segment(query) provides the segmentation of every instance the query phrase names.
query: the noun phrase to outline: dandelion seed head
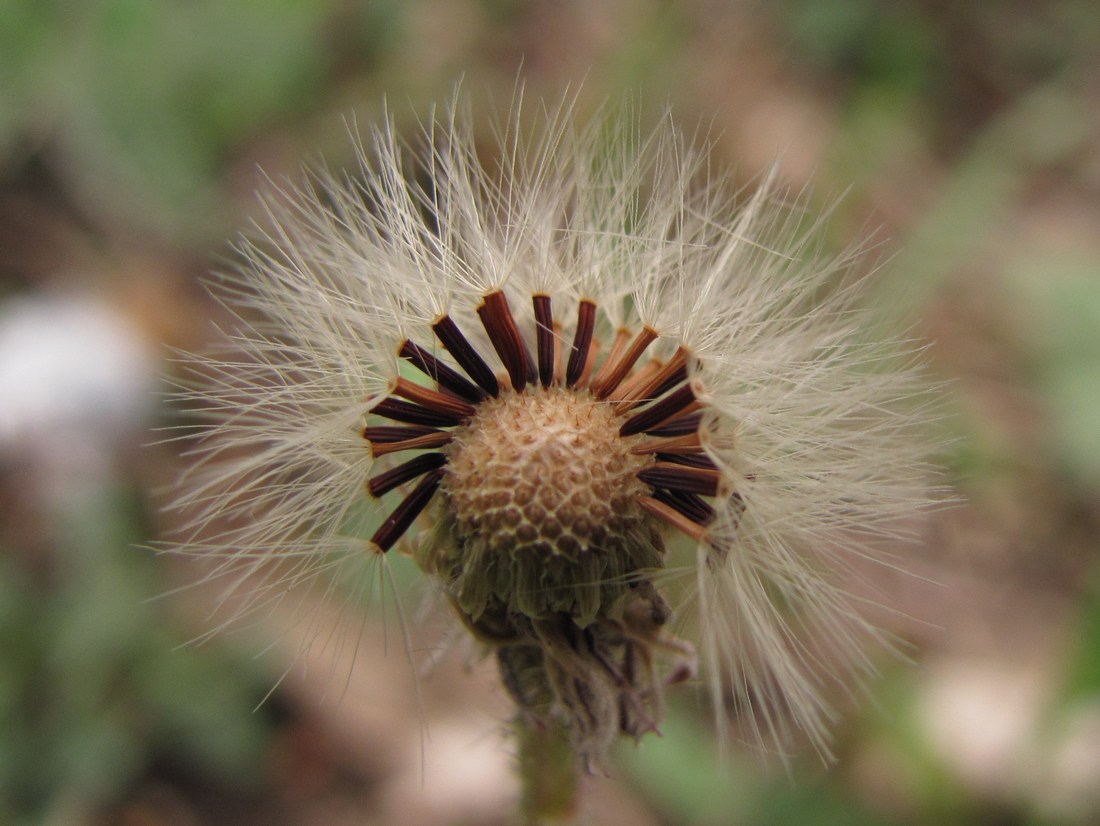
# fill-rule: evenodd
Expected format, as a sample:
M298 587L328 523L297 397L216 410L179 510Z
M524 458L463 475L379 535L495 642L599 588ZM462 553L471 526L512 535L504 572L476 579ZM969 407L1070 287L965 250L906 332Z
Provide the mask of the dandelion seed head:
M250 613L339 574L345 560L406 551L437 584L457 617L497 660L503 684L521 715L566 726L577 752L597 765L617 735L639 736L659 727L668 686L695 676L696 647L671 633L672 625L692 629L721 728L732 706L761 740L782 743L799 728L822 754L828 752L827 684L866 667L865 646L877 634L854 609L839 580L856 558L874 559L905 536L905 524L929 505L926 427L935 406L910 344L872 338L851 254L822 255L819 222L807 221L801 200L785 203L773 169L748 198L739 198L666 118L651 138L620 112L579 124L569 100L543 110L530 131L521 112L497 131L496 162L482 161L469 111L459 104L424 125L421 147L403 144L388 116L358 148L359 172L345 177L315 172L307 185L273 184L264 230L241 246L245 265L214 288L238 321L226 354L193 357L203 379L181 397L207 419L179 505L191 514L182 548L214 557L214 572ZM363 529L363 508L376 514Z

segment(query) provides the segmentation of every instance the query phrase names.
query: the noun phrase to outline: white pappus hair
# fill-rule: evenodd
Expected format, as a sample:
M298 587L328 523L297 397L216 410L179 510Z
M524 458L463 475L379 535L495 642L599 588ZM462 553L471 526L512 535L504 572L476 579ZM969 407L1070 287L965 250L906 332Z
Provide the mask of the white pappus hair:
M873 316L862 304L866 279L851 274L857 253L823 254L820 221L808 221L805 197L785 202L773 169L747 199L664 117L651 137L641 136L637 117L615 110L579 125L570 100L538 111L532 128L516 104L484 155L469 107L460 102L428 120L412 145L401 141L389 116L359 146L359 169L344 177L315 171L304 185L276 184L266 200L266 229L241 245L243 265L211 286L236 320L223 354L187 357L201 379L177 396L203 423L177 504L189 515L185 538L172 547L212 557L241 614L269 607L300 587L329 582L350 559L382 560L391 547L407 550L462 601L456 576L427 546L442 530L461 556L487 537L464 535L453 525L459 497L455 456L485 398L526 392L532 398L560 391L611 407L630 455L642 456L640 515L660 561L612 566L619 578L680 587L671 607L686 635L695 638L723 732L731 698L763 741L783 742L793 724L827 755L829 710L823 684L869 666L863 647L877 636L841 588L853 560L884 558L933 502L926 432L937 404L912 342L877 338ZM512 604L497 592L470 599L463 620L484 638L507 618L508 639L546 640L540 624L570 608ZM627 597L609 591L571 617L580 631L622 621L610 603ZM654 685L639 678L627 700L647 703ZM583 748L598 751L603 732L587 731ZM404 448L415 451L413 463L394 464ZM530 692L512 687L521 707Z

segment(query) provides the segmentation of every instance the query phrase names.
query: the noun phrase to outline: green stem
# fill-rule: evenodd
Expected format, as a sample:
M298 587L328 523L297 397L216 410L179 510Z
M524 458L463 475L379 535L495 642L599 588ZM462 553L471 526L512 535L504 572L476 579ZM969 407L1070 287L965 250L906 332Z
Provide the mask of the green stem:
M524 823L530 826L563 826L574 822L578 807L579 762L564 726L555 723L543 724L521 717L517 723L517 734L519 741L519 757L518 766L521 784L521 804Z

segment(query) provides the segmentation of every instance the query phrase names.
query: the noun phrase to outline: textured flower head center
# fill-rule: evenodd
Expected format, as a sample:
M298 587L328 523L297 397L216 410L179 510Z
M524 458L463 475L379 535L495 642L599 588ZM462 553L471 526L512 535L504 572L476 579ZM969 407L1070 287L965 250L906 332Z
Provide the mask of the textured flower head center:
M521 394L508 393L481 405L473 418L456 433L442 485L455 520L455 530L461 542L483 543L495 553L554 555L576 560L581 553L620 553L625 542L640 529L646 516L637 500L649 490L635 475L653 462L652 456L630 452L641 437L622 437L619 432L622 422L609 405L597 401L589 392L553 387Z
M586 390L553 386L530 388L522 393L508 391L479 405L475 414L454 432L440 486L453 538L437 550L433 564L451 584L458 605L478 627L515 626L520 616L535 622L566 615L583 627L607 612L624 594L638 571L660 565L664 544L641 503L652 489L638 476L655 463L652 454L631 452L643 437L621 435L622 417Z

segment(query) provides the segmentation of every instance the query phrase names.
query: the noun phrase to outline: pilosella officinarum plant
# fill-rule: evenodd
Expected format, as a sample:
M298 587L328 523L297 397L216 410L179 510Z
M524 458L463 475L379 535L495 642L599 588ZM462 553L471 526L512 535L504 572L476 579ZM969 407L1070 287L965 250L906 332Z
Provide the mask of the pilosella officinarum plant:
M213 288L239 321L226 355L193 358L203 380L181 395L207 421L179 504L192 512L186 549L212 555L231 589L247 588L240 611L256 610L317 579L328 581L347 559L407 553L436 584L460 622L495 657L522 731L554 731L580 764L599 765L619 733L637 737L659 726L667 686L696 677L696 651L721 727L730 708L739 708L764 740L782 741L793 723L824 753L828 748L822 682L861 668L863 643L873 634L831 576L857 558L878 556L930 502L922 436L933 402L910 344L875 339L859 302L864 281L849 274L855 255L823 256L819 223L807 220L803 202L784 203L771 175L743 198L666 119L649 138L619 111L578 126L569 102L541 112L528 132L518 111L496 129L492 155L475 145L473 119L461 102L429 121L411 145L395 135L391 120L369 131L355 176L314 173L304 186L274 186L264 232L242 245L244 265ZM349 530L366 503L377 516L366 532ZM690 627L694 645L672 633Z

